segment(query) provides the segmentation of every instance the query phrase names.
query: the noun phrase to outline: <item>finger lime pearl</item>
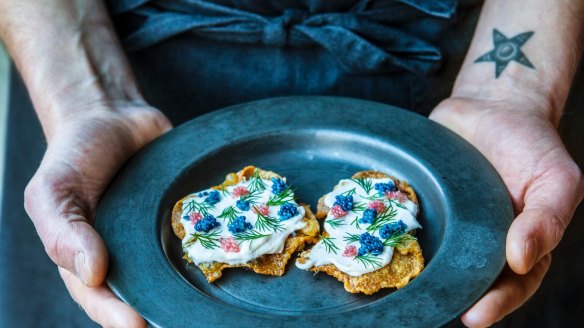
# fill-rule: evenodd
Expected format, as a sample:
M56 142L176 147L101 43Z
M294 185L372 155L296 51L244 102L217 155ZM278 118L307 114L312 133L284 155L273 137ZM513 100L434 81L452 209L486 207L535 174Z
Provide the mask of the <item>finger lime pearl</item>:
M249 201L241 200L237 200L236 203L236 207L241 210L244 211L249 211L250 209L250 203Z
M399 220L399 221L386 224L381 227L379 231L379 234L381 238L385 239L403 234L406 232L407 226L402 220Z
M211 205L214 205L220 201L220 195L218 191L216 190L210 191L208 197L204 200L205 202Z
M380 255L383 251L383 244L380 239L366 232L360 236L359 243L360 241L361 246L358 251L358 255L361 256L370 253L373 255Z
M298 210L296 205L291 203L286 203L282 205L280 209L277 213L280 217L280 221L288 220L289 219L298 214Z
M395 191L396 189L396 187L393 181L389 181L388 183L377 183L374 185L374 189L377 190L378 194L381 196L383 196L386 192L391 191Z
M335 197L336 201L332 204L334 205L338 205L345 211L349 211L353 209L353 196L349 195L346 196L342 195L338 195Z
M364 223L371 224L374 222L375 218L377 215L377 211L374 209L367 209L363 212L363 216L360 220L359 218L359 223Z
M208 232L212 229L216 227L220 226L220 224L213 215L207 214L209 215L206 215L200 220L195 224L195 230L198 231Z
M280 194L283 191L288 188L288 186L286 182L282 179L278 178L271 178L272 183L273 181L272 189L272 193L276 195Z
M232 233L239 233L249 229L253 229L252 223L246 222L246 217L244 216L239 216L234 220L228 224L228 230Z

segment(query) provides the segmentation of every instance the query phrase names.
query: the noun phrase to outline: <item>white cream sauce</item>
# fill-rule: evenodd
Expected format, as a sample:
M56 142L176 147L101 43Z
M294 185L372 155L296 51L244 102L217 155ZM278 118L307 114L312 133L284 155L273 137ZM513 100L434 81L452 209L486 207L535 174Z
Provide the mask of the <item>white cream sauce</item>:
M294 204L297 208L298 213L289 219L280 221L280 216L278 215L281 205L269 206L266 217L271 221L271 225L264 225L263 229L258 224L258 220L263 220L254 211L253 205L257 208L275 196L272 192L273 181L252 177L248 180L226 188L227 192L220 191L220 201L212 206L208 206L205 200L208 196L198 194L213 191L209 189L188 195L183 201L183 212L181 216L181 221L186 233L182 241L183 249L190 259L196 264L214 262L219 262L231 264L244 264L262 255L279 253L283 251L285 241L294 231L304 228L306 223L302 221L306 211L293 200L294 194L290 190L291 196L287 198L287 202ZM196 231L193 222L184 218L194 212L201 212L201 206L205 207L205 212L214 216L221 225L207 232ZM236 187L243 187L250 191L254 190L253 183L256 178L262 181L265 187L264 191L256 188L257 193L250 201L250 209L246 212L236 207L236 201L241 197L235 197L231 195ZM254 228L246 230L242 233L233 233L228 230L229 219L219 217L224 210L231 207L237 211L236 216L245 216L247 222L251 223ZM222 240L233 246L235 243L237 251L223 245ZM196 209L192 210L193 205L189 202L196 202ZM257 238L245 240L254 234Z
M361 245L355 238L367 232L383 241L387 240L380 237L380 229L383 224L401 221L407 226L406 232L421 227L416 218L418 211L418 206L407 198L405 194L401 195L401 201L397 198L380 195L374 187L376 183L390 183L391 179L385 178L383 179L364 179L360 181L368 182L369 191L352 179L342 179L334 190L325 196L324 203L330 209L324 224L324 228L329 234L328 240L320 240L310 251L308 260L303 264L297 261L296 266L301 269L307 270L312 267L333 264L341 271L353 276L357 276L374 271L387 265L392 259L394 247L384 246L380 255L367 254L363 256L355 256ZM353 194L353 210L347 211L346 215L336 219L332 214L336 195L342 195ZM363 217L363 213L374 200L382 201L387 212L377 214L376 219L372 224L357 222ZM346 240L350 235L354 236L353 241ZM381 214L385 220L380 220Z

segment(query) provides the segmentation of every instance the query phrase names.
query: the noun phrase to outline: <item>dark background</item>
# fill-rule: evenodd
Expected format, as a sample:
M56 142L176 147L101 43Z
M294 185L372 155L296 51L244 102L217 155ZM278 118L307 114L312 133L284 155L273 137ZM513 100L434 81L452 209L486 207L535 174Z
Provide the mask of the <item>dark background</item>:
M23 208L23 190L39 164L46 146L43 135L25 90L13 70L10 99L2 206L0 215L0 327L90 327L95 326L69 296L53 264L46 255L32 224ZM580 206L562 241L553 254L552 265L539 291L521 308L496 325L502 327L584 327L584 237L584 206ZM562 136L570 152L580 166L584 166L584 111L584 79L582 73L575 82L560 128ZM460 322L456 319L449 326L460 326Z

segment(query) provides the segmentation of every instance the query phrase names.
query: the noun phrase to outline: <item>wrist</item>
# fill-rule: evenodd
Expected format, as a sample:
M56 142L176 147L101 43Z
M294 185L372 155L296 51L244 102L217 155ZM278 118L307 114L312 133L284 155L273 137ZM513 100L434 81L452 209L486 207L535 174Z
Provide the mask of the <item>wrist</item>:
M63 132L68 133L79 130L82 132L84 126L102 126L105 130L114 126L124 126L134 133L139 134L152 129L152 125L159 125L163 126L165 131L170 124L165 115L155 108L150 106L145 102L134 102L107 100L92 103L86 102L82 103L70 104L68 108L51 108L51 115L41 122L44 133L48 143L50 144L53 138Z
M148 106L138 90L137 85L123 86L112 86L103 85L98 78L89 76L77 81L73 82L73 84L61 89L55 89L49 93L35 92L33 88L29 87L29 91L43 128L48 127L57 127L68 120L74 121L104 114L111 115L118 114L128 108L138 108Z
M55 131L66 125L81 121L109 116L113 118L119 118L124 117L122 113L130 109L136 109L149 106L137 91L133 96L127 96L123 89L119 89L112 95L112 87L106 88L94 79L89 78L88 80L77 82L63 89L55 90L50 93L35 92L33 88L29 88L32 100L42 126L45 135L49 140Z
M56 0L48 7L36 1L20 0L5 4L9 12L3 13L0 28L8 49L25 83L44 130L50 129L65 118L84 114L84 112L127 106L145 105L134 77L127 62L102 1L84 1Z
M511 104L507 106L495 106L507 110L522 111L520 110L535 111L557 126L561 117L570 87L571 78L556 79L551 81L535 76L526 76L519 71L524 68L508 66L504 74L495 80L492 76L475 67L463 67L457 79L450 98L467 99L497 103Z
M37 71L23 72L23 77L41 121L46 117L49 122L61 120L65 117L81 115L86 111L108 108L138 107L146 105L135 78L113 32L107 22L98 21L96 22L86 22L85 25L91 25L91 32L88 26L82 27L82 31L62 41L62 48L50 53L45 63L39 63ZM57 60L56 57L67 58L67 61ZM55 66L66 65L57 70Z

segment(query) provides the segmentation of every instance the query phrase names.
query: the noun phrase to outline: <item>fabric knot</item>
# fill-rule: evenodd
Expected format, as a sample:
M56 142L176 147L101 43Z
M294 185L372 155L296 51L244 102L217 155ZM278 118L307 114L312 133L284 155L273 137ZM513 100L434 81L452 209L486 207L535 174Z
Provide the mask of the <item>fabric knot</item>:
M440 67L442 56L440 48L424 39L429 36L431 40L452 22L450 18L455 13L457 0L441 0L439 4L426 0L375 1L376 5L368 5L370 1L364 1L352 10L316 12L300 9L288 9L272 16L267 16L251 11L224 5L208 0L134 0L141 4L133 11L146 18L140 28L123 40L128 51L140 50L177 35L189 31L199 36L227 42L258 43L274 47L307 47L320 46L330 54L347 72L357 74L376 74L404 70L425 75L434 72ZM403 19L416 12L420 12L438 18L442 21L428 20L426 15L404 25ZM422 33L418 30L422 27L428 32Z
M263 29L262 41L265 45L281 47L287 44L288 39L289 29L295 25L300 24L306 19L307 15L303 10L293 9L286 9L282 15L269 19Z

